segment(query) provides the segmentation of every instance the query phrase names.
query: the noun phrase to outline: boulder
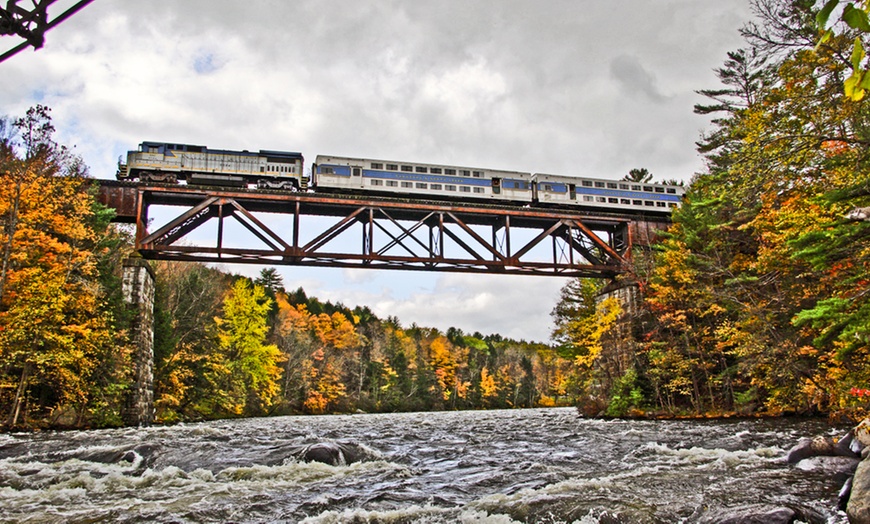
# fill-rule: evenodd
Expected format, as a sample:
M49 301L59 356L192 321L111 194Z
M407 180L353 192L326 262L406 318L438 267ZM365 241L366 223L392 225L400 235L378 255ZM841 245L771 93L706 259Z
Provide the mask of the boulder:
M762 504L729 509L713 518L704 519L700 522L707 524L792 524L798 522L817 524L825 523L824 516L811 509L795 507L760 505Z
M851 524L870 524L870 462L863 460L858 466L852 481L851 493L849 497L846 511Z
M851 494L853 477L849 477L843 485L838 494L838 510L846 512L849 499Z
M329 442L317 443L305 447L298 455L299 459L306 462L319 462L335 466L344 466L362 460L366 455L360 447L349 444L344 444Z
M859 442L861 446L865 448L870 446L870 417L860 422L854 430L854 439Z
M791 464L795 464L807 458L819 456L835 456L835 446L833 440L829 438L819 436L811 439L808 438L802 439L793 447L788 452L786 458L787 462Z
M854 439L854 430L851 430L834 443L834 453L838 456L857 458L860 458L860 452L863 446L859 442Z

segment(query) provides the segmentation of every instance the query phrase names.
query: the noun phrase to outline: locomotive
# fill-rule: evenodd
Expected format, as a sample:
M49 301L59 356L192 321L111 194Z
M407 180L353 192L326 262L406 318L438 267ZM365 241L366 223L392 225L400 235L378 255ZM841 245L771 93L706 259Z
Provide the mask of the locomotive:
M291 190L312 189L317 192L360 193L417 198L499 202L509 204L601 208L649 213L667 213L679 206L684 190L683 186L526 172L475 168L443 164L418 163L324 155L317 155L308 180L303 175L303 157L301 153L263 150L257 152L208 149L202 146L143 141L138 150L128 152L126 164L119 162L118 179L176 183L180 181L193 185L214 185Z

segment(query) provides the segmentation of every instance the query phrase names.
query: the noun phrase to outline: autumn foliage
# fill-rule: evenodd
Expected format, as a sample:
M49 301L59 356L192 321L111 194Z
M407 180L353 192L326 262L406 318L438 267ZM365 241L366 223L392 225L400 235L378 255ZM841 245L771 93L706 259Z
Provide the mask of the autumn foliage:
M707 170L695 175L665 239L648 252L636 252L636 275L645 294L631 338L638 344L626 376L633 386L596 379L587 389L605 407L625 398L625 390L645 412L676 415L818 413L854 418L865 415L868 405L863 393L870 385L870 221L850 217L850 210L870 206L870 101L844 96L843 81L853 72L849 59L855 34L831 34L819 45L813 3L763 0L752 2L760 21L743 29L748 47L731 53L718 73L722 87L699 91L709 102L696 106L696 113L713 116L713 130L701 137L697 147L706 159ZM587 345L592 356L596 346Z

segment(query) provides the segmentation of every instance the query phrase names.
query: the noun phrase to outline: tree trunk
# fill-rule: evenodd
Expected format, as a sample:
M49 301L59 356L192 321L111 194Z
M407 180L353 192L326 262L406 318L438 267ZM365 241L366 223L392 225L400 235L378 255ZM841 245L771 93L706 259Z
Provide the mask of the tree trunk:
M17 230L18 220L18 214L21 197L21 183L16 186L15 196L13 197L12 206L4 228L6 236L6 240L3 247L2 264L0 264L0 300L4 296L9 269L12 247L15 234Z
M7 419L7 426L11 428L17 424L18 419L23 402L27 384L29 380L30 370L30 363L25 363L22 372L20 380L12 406L10 413Z

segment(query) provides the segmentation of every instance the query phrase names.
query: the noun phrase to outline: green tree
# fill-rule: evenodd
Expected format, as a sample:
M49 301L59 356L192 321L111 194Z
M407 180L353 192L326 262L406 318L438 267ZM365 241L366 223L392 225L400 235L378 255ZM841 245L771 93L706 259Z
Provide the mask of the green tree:
M221 400L226 411L232 414L263 414L274 402L279 392L280 363L280 353L276 345L266 344L266 337L268 332L267 317L272 305L263 288L252 284L246 279L240 277L234 284L230 293L223 301L223 316L216 318L219 340L224 359L213 366L213 372L221 376L219 383L223 383L226 398Z

